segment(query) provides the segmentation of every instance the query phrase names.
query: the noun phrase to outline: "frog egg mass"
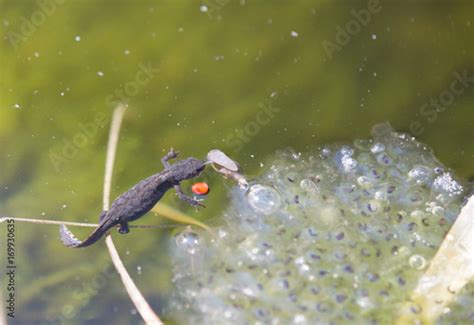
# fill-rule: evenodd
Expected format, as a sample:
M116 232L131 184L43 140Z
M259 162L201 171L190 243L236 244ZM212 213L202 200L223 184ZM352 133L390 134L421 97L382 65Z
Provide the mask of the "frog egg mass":
M388 124L374 126L371 140L356 140L351 146L328 146L307 154L296 154L289 150L280 152L264 164L269 168L246 189L235 188L231 193L231 203L212 233L196 230L178 235L173 246L174 280L175 291L168 304L167 310L179 323L196 324L343 324L352 323L383 324L395 322L400 316L400 305L410 303L407 313L418 315L422 308L409 300L410 294L423 274L460 211L463 200L468 190L453 174L446 170L427 148L408 135L394 132ZM438 319L439 323L473 322L474 288L470 283L451 307Z

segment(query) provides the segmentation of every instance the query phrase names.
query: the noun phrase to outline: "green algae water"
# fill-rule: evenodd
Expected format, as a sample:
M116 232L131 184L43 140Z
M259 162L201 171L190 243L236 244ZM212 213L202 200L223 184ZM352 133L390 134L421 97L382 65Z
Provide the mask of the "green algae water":
M194 228L187 230L150 213L136 223L169 227L161 229L132 229L128 235L112 234L124 263L153 309L169 323L228 323L251 322L316 323L379 322L396 320L398 304L405 301L456 217L473 175L473 5L471 1L290 1L138 1L0 0L0 216L96 223L100 213L107 140L113 109L122 101L129 106L120 136L112 188L112 200L142 179L163 169L160 160L172 146L185 157L205 158L209 149L218 148L240 163L251 184L246 192L211 171L195 181L207 181L211 190L205 199L206 208L194 210L168 192L163 202L217 229L216 239ZM58 227L17 222L13 226L0 223L0 281L4 311L14 310L14 318L7 316L8 324L139 324L143 321L126 295L103 242L82 250L66 249L59 240ZM444 324L472 322L472 282L437 322ZM405 152L394 151L395 132L406 135L405 142L421 144ZM373 126L388 121L392 129L368 142ZM91 229L71 228L82 239ZM192 181L182 184L185 193L191 193ZM7 275L9 262L16 267L14 276Z

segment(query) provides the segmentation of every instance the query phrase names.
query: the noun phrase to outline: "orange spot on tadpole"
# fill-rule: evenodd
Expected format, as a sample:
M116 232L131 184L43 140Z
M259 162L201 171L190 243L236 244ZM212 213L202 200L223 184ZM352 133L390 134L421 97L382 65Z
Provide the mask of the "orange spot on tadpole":
M209 191L209 187L207 183L203 182L199 182L192 185L192 192L198 195L204 195L208 193Z

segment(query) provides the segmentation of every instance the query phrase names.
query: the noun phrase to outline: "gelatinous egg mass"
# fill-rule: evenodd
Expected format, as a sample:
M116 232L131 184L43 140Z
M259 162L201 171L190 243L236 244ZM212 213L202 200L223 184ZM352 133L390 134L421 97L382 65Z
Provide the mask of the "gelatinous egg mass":
M266 161L261 176L251 182L249 189L240 189L237 185L230 193L229 206L213 219L211 232L197 230L184 232L177 236L172 248L174 294L170 296L169 318L180 324L395 324L399 319L402 305L410 306L405 311L424 324L423 313L429 312L409 298L421 277L428 269L433 258L458 214L467 191L462 183L434 157L433 153L411 136L396 132L386 123L373 128L372 139L360 140L345 146L314 143L315 151L301 154L287 150L278 152ZM437 324L469 324L473 322L474 283L451 305L447 306Z
M197 182L199 183L194 183L192 186L192 192L198 195L204 195L208 194L209 190L209 187L207 183L203 182Z

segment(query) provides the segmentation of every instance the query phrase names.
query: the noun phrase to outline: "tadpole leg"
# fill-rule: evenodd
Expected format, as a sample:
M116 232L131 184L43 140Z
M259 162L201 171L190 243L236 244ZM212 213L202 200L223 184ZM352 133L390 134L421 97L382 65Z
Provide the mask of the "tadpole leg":
M128 225L128 223L124 222L126 223L123 223L119 224L119 227L118 232L121 234L126 234L130 231Z
M174 185L174 190L175 188L176 193L180 199L186 202L192 206L196 207L199 206L204 207L206 206L199 201L193 198L186 195L182 190L180 186L181 185Z
M168 169L170 168L170 165L168 161L171 159L174 159L178 157L179 156L179 152L173 150L175 149L171 148L169 152L161 159L161 161L165 168Z

